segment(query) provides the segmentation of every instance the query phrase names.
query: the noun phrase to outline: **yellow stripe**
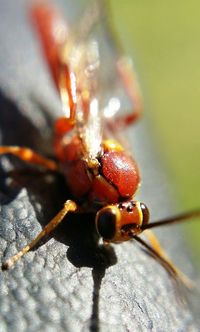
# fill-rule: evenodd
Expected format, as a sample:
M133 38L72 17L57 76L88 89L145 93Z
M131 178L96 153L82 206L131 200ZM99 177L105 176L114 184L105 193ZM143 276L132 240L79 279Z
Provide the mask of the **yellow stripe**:
M138 200L136 203L136 205L139 215L140 221L140 225L142 225L143 221L143 215L140 203Z
M115 152L120 152L124 150L122 146L117 141L113 139L106 139L108 140L104 140L103 143L103 149L106 151L110 152L117 151Z

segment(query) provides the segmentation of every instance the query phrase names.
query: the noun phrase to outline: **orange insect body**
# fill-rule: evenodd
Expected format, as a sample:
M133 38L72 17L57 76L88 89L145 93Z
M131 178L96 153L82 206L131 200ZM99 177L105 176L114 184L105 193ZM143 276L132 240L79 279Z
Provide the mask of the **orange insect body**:
M64 43L67 43L67 29L63 29L63 22L56 12L42 5L35 7L32 12L32 16L41 37L44 52L50 68L55 84L61 94L63 88L67 94L69 111L70 116L61 118L56 121L54 131L54 143L55 153L60 162L62 171L66 177L66 181L72 192L79 200L86 199L90 204L94 202L102 205L113 204L132 198L136 191L140 182L140 177L138 168L136 162L123 149L120 144L112 140L102 139L100 148L95 156L91 158L85 157L85 148L79 126L87 126L89 110L91 105L87 95L85 96L82 85L76 86L77 77L71 76L72 70L69 65L63 60L61 55L65 47ZM135 214L131 210L125 214L124 211L119 210L121 217L121 225L132 222L141 224L142 214L137 212L138 206L134 205ZM81 116L83 117L85 122L80 123L76 119L76 114L75 110L77 106L74 95L78 93L79 102L82 112ZM59 32L59 28L64 34L64 38L63 42ZM72 130L77 126L78 134ZM54 34L56 25L58 33ZM50 53L49 48L53 48L53 52ZM120 240L119 234L117 239Z
M56 156L60 162L60 166L66 178L67 183L75 197L81 200L87 200L89 204L96 203L102 205L111 204L115 204L132 198L136 191L140 182L140 177L138 168L136 163L117 141L102 139L96 154L91 157L88 154L84 140L86 140L82 131L83 126L87 127L92 98L92 96L90 101L90 95L93 91L93 84L88 83L86 78L86 83L79 82L77 87L77 79L71 66L62 56L66 47L67 41L67 30L63 25L63 20L59 18L57 12L45 7L44 5L37 5L32 12L32 18L35 23L41 39L44 52L48 63L56 86L63 100L63 92L67 98L68 116L57 120L54 129L54 147ZM137 212L138 206L134 205L135 214L131 210L126 213L120 209L118 214L121 214L121 225L132 222L141 224L142 214ZM81 110L75 111L78 106ZM89 90L84 88L89 85ZM82 117L82 120L76 119ZM120 240L119 234L117 239ZM78 98L78 105L76 98Z
M111 144L110 151L107 143L106 150L102 149L101 153L96 160L95 165L92 164L89 168L87 161L84 161L84 153L82 143L76 135L69 140L69 143L66 143L66 137L61 135L61 139L59 141L57 135L55 137L55 152L61 163L62 170L66 177L67 182L71 190L77 198L85 197L87 196L90 201L96 201L100 203L115 203L131 197L135 194L140 181L139 170L134 160L121 149L121 151L113 151L113 141ZM119 149L119 145L117 145L117 149Z
M81 210L75 201L67 200L59 212L32 241L13 256L5 261L2 266L5 270L9 268L40 241L46 235L53 231L69 212L76 213L85 209L91 209L96 211L96 230L105 243L116 243L134 239L146 248L166 269L172 276L178 278L188 286L191 285L187 278L175 268L171 261L167 258L154 235L148 230L147 235L152 245L149 245L137 236L141 232L154 227L199 217L200 211L195 211L154 223L149 223L149 211L145 205L133 199L140 182L140 174L135 160L126 152L118 141L113 139L113 134L120 128L128 125L138 119L141 113L142 105L135 75L131 70L129 62L125 61L111 37L111 29L103 35L109 44L107 50L104 43L100 45L111 57L108 67L100 60L108 60L105 54L100 54L99 39L89 38L92 28L99 23L100 13L105 20L104 10L105 4L95 0L93 11L82 14L81 22L77 25L76 30L69 33L65 22L57 11L46 4L37 4L32 8L31 15L40 37L45 57L49 66L54 83L60 95L63 108L63 117L56 120L54 127L54 134L53 145L57 161L50 160L25 147L9 146L0 146L0 154L10 153L27 162L42 166L53 171L60 171L64 174L66 181L74 196L82 205ZM116 114L126 98L125 108L131 106L132 112L120 115ZM107 30L108 25L104 25L100 32ZM112 95L107 96L111 89Z

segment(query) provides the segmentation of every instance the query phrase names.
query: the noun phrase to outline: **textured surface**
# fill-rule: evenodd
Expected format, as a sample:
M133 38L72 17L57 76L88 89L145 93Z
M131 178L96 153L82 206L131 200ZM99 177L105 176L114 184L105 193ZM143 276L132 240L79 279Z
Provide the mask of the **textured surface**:
M178 299L174 285L165 271L136 244L131 242L116 246L108 250L102 247L96 248L93 218L88 216L74 220L70 217L52 236L27 255L9 272L0 272L0 331L103 331L199 331L194 318L187 305L183 306ZM0 134L1 144L14 144L25 145L47 154L51 154L51 124L53 119L59 112L59 103L46 71L36 38L31 29L23 1L0 0L0 43L1 47L0 58ZM64 200L69 197L62 178L49 173L38 171L13 158L2 156L0 160L0 252L2 259L10 256L36 235L39 231L61 207ZM143 182L139 197L148 204L154 218L170 215L173 209L169 195L170 184L158 165L157 159L147 134L147 126L143 123L136 127L133 135L130 130L130 138L134 143L134 149L142 170ZM193 277L193 269L183 249L179 232L171 228L162 229L159 235L168 252L184 271ZM7 172L11 171L12 177Z

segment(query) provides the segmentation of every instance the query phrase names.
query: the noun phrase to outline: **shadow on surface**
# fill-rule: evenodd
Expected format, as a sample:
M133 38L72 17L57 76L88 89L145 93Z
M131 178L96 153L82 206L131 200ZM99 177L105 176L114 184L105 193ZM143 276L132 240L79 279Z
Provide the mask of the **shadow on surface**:
M22 189L26 188L29 199L33 207L37 217L43 228L57 213L62 207L66 199L72 198L65 184L65 180L62 175L36 168L21 161L17 158L13 156L5 157L1 155L0 172L0 205L6 205L15 200ZM94 282L92 311L90 325L90 331L99 331L99 294L102 280L105 274L106 269L110 266L116 264L117 260L114 250L110 247L98 246L98 238L94 224L95 217L95 213L87 213L75 216L71 214L67 216L63 222L50 236L52 236L69 247L67 251L67 258L75 267L88 267L92 269L93 283ZM1 145L12 145L27 146L33 149L39 147L39 151L42 150L43 143L41 143L43 139L37 128L22 113L22 112L13 101L4 96L0 90L0 103L1 107L0 116ZM35 250L49 240L49 235L35 247Z
M95 227L95 213L84 213L75 215L71 214L67 215L63 221L53 233L41 240L33 250L35 250L43 244L48 241L50 237L54 237L58 241L63 243L68 246L66 255L68 260L76 267L88 267L92 269L93 285L93 293L92 310L90 322L90 331L94 332L99 331L99 297L102 280L105 274L106 269L118 262L114 251L112 247L98 244L98 236ZM10 178L9 184L5 184L4 192L6 197L5 201L1 201L2 206L7 204L16 198L22 188L26 188L29 199L34 209L36 216L43 228L58 212L62 207L66 199L72 198L66 186L62 175L51 172L42 171L28 167L27 169L15 170L11 171L6 175Z
M44 139L38 129L34 124L32 120L32 122L23 114L23 110L18 107L14 101L5 96L3 92L0 89L0 123L1 145L18 145L22 146L25 145L31 148L38 148L42 149L45 145ZM36 118L33 114L33 119Z

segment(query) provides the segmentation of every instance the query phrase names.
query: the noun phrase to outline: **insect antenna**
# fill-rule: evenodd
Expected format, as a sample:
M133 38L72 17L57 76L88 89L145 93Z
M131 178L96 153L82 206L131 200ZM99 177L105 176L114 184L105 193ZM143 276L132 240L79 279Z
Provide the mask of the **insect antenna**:
M194 210L196 211L192 211L178 215L168 218L155 222L150 222L152 223L142 225L141 228L143 230L144 230L160 226L164 226L164 225L176 223L191 220L189 219L200 218L200 210Z
M145 242L144 240L139 237L133 234L132 238L134 239L142 245L154 259L162 265L172 278L172 279L176 284L177 288L176 286L175 290L178 296L177 295L177 300L180 301L181 306L182 305L187 305L194 314L195 315L195 319L199 324L199 298L200 294L199 291L196 286L190 279L174 266L172 262L163 256L150 245ZM194 212L193 214L192 212L193 216L194 218ZM186 214L182 215L185 216Z
M161 264L173 279L174 280L178 283L176 284L181 284L185 286L186 288L191 290L192 289L194 288L194 285L192 281L184 274L178 269L177 269L171 261L167 256L165 257L162 252L160 252L152 247L151 245L147 244L144 240L139 237L135 235L132 237L144 247L146 248L148 252L155 260Z
M163 266L172 277L177 278L178 276L177 272L175 267L174 267L163 257L152 247L148 244L142 239L139 237L134 235L133 238L134 239L138 242L144 247L145 247L150 254L154 258Z

